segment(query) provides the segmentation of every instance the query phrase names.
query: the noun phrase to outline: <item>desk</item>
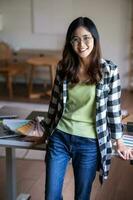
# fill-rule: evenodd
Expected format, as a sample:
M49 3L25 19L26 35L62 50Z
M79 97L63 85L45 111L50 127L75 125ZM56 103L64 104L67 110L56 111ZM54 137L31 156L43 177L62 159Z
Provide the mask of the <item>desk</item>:
M127 124L127 122L133 122L133 114L130 114L122 120L123 124Z
M16 196L16 167L15 150L16 148L20 148L38 150L45 150L45 144L37 145L36 145L32 142L26 142L22 140L22 138L10 138L6 139L0 139L0 145L1 147L5 147L6 151L6 173L7 179L6 177L7 191L7 196L6 200L16 200L16 197L17 199L18 200L27 200L29 199L29 195L25 195L28 197L26 198L21 198L21 195L19 195L18 199ZM5 110L5 114L9 114L10 113L15 114L19 116L19 118L26 118L31 112L30 110L17 108L6 106L2 108L1 107L0 112L4 113Z
M53 86L55 75L55 68L59 60L60 59L54 56L50 55L49 56L35 57L29 58L27 61L27 63L31 65L31 68L29 80L29 96L30 98L34 97L33 93L32 92L32 85L33 77L35 74L35 68L38 67L42 66L43 67L49 67L50 72L51 86Z

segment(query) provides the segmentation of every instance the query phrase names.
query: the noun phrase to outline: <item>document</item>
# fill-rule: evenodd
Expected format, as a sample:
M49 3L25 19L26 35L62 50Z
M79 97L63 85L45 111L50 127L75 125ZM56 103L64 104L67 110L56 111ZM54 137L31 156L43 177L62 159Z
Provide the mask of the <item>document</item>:
M4 119L2 123L4 123L2 124L10 129L10 130L15 132L19 134L20 135L22 135L32 137L42 137L43 133L43 128L40 124L40 117L39 119L37 118L36 120L20 119Z
M133 147L133 135L129 135L125 134L124 136L123 134L123 138L124 144L130 147Z

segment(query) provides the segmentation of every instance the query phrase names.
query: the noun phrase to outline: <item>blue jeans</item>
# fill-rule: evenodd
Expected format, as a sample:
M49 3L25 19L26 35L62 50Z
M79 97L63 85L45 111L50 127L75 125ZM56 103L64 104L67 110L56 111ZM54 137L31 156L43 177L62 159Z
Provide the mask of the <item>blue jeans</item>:
M66 170L68 164L70 159L72 158L72 164L74 173L75 185L75 200L89 200L92 186L96 173L97 168L99 161L100 155L98 147L98 144L96 139L91 139L78 136L76 136L68 134L56 129L53 134L49 139L46 156L46 175L45 196L45 200L63 200L62 194L62 190L64 178Z

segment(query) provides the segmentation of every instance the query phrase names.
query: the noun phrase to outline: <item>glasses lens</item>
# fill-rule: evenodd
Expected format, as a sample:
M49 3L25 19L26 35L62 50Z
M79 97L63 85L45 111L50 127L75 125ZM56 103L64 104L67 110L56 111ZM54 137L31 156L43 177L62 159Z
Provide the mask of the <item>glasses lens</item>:
M74 47L75 46L79 44L80 42L80 38L76 37L74 37L73 39L72 37L71 43Z
M88 36L84 36L82 39L78 37L73 37L71 41L71 44L74 46L76 46L80 44L82 40L84 44L89 44L92 39L92 37Z
M84 36L86 37L83 37L83 41L85 44L89 44L91 42L92 38L93 37L88 36Z

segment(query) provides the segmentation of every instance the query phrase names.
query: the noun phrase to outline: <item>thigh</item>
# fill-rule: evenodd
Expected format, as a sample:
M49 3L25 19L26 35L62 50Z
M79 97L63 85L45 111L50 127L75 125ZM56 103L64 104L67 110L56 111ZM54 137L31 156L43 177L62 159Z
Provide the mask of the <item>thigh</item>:
M75 199L78 200L85 199L83 200L88 200L90 197L91 188L95 177L98 164L99 160L99 156L100 154L98 148L97 140L93 139L83 138L82 140L80 137L81 141L78 141L77 145L74 152L73 153L73 157L72 162L74 171L75 185Z
M70 158L68 153L65 147L64 142L58 133L59 132L55 132L49 139L49 143L47 148L46 157L46 175L45 194L45 199L48 200L61 200L62 198L62 190L64 177L68 162Z

